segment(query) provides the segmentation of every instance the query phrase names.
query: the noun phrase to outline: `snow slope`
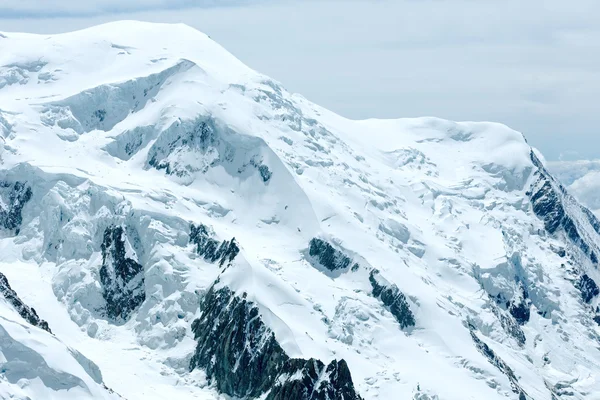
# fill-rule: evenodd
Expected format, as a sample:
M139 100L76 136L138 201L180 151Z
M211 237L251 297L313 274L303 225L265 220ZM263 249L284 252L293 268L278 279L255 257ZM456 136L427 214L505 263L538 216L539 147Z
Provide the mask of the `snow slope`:
M94 398L118 396L128 399L198 398L433 399L600 399L599 289L600 222L554 179L520 133L496 123L447 121L434 118L350 121L287 91L275 81L248 68L205 35L186 26L124 21L59 35L0 34L0 132L2 136L0 182L0 269L22 300L48 322L53 334L27 325L11 306L0 303L0 329L36 355L20 361L55 369L18 380L4 370L6 354L0 360L1 398ZM73 364L84 356L97 365L102 381ZM76 381L72 389L55 384Z

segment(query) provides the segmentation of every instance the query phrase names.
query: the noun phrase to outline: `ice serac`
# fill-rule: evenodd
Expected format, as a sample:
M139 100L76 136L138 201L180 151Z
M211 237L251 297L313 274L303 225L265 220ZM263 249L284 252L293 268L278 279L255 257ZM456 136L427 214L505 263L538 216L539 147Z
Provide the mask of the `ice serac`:
M360 399L354 388L348 366L344 360L331 362L327 367L319 360L312 359L308 360L290 358L279 345L274 334L262 321L258 307L246 299L246 293L239 297L226 287L217 289L215 284L203 299L201 316L191 326L198 344L190 364L190 369L205 368L209 380L214 381L220 391L231 396L247 398L257 398L268 391L267 399L290 399L325 400Z
M175 65L160 72L144 77L136 78L123 83L107 84L83 91L75 95L59 101L48 103L43 110L43 122L48 125L55 125L65 129L72 129L80 135L95 130L109 131L116 125L121 122L129 115L143 109L147 102L151 102L168 79L179 72L188 70L195 65L191 62L183 59ZM130 148L129 155L134 152L134 148Z
M105 229L101 247L102 253L102 266L100 270L100 280L103 289L102 293L106 303L106 315L110 318L116 320L127 320L131 313L140 306L145 299L144 273L144 267L134 259L135 255L122 226L110 226Z
M52 334L47 322L39 317L34 308L29 307L21 300L17 294L11 287L5 275L0 272L0 293L8 303L12 305L19 314L22 317L31 324L40 328Z

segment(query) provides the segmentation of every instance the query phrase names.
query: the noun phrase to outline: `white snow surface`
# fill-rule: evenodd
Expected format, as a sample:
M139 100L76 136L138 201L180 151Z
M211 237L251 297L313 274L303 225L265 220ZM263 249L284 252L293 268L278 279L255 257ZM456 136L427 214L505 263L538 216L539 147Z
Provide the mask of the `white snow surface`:
M43 398L208 399L225 398L206 382L203 371L187 369L195 344L190 326L199 314L200 299L216 279L239 294L246 292L285 351L292 357L347 360L357 390L364 399L518 399L507 377L476 349L467 321L477 328L476 335L512 368L521 387L531 399L600 399L600 331L588 304L583 303L563 258L552 249L571 247L564 234L548 235L526 196L536 168L530 158L531 149L521 134L501 124L484 122L454 122L433 118L353 121L332 113L249 68L203 34L187 26L123 21L56 36L5 32L0 35L0 88L1 180L28 182L34 195L24 208L20 233L0 238L0 268L20 297L48 322L55 336L27 324L9 305L0 301L0 341L8 337L26 347L30 357L20 361L38 369L17 381L0 371L0 398ZM125 324L110 323L99 311L103 304L99 280L102 234L109 224L125 224L137 232L137 241L127 241L127 254L144 266L146 300ZM190 223L211 226L219 240L236 239L242 249L233 266L224 270L196 255L188 237ZM514 275L524 278L532 301L530 320L521 328L527 340L522 346L503 328L498 314L510 316L493 302L488 293L515 297ZM388 309L372 295L368 274L373 267L407 296L417 326L403 332ZM331 274L314 267L305 256L312 237L326 238L361 266L358 270ZM217 144L207 150L185 136L204 122L218 133ZM578 267L600 283L600 272L581 256ZM101 378L87 371L75 355L76 351L98 366ZM0 368L6 361L6 350L0 347ZM263 166L272 174L265 183Z

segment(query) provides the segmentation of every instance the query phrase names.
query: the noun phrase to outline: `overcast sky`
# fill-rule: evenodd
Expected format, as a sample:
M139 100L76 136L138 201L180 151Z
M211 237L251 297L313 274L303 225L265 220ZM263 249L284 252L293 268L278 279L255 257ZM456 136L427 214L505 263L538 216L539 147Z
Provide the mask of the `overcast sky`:
M206 33L251 67L282 82L289 89L350 118L392 118L430 115L456 120L490 120L502 122L524 133L531 144L541 149L548 159L600 159L600 0L396 0L323 0L224 0L220 1L160 0L0 0L0 31L18 31L53 33L75 30L107 21L125 19L186 23Z

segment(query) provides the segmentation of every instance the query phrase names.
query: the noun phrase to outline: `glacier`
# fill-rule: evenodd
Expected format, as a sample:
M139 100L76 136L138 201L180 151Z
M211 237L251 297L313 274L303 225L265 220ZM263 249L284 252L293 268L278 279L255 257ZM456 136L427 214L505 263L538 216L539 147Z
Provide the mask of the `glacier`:
M542 155L519 133L499 123L447 121L433 117L350 121L287 90L279 82L250 69L206 35L185 25L121 21L58 35L1 32L0 45L0 398L5 399L355 399L533 399L600 399L600 221L552 175Z

